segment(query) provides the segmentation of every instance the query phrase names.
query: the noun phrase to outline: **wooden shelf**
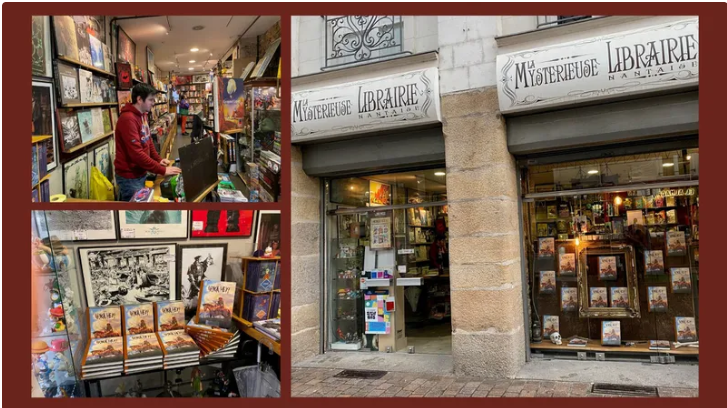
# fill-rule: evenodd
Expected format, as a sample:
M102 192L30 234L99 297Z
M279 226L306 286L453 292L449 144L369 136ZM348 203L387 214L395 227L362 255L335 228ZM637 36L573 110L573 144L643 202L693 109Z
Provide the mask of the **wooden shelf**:
M62 105L59 107L66 108L87 107L108 106L117 106L119 102L104 102L100 103L84 103L70 104Z
M114 130L110 132L96 138L92 139L92 140L73 147L73 148L70 149L63 152L65 153L72 153L82 149L97 142L114 134Z
M116 77L116 74L111 72L100 69L94 66L85 64L79 61L74 60L63 56L58 56L57 59L70 63L91 71L109 76Z
M247 327L242 329L243 332L254 339L258 341L258 342L274 352L275 354L280 355L281 353L281 345L279 341L276 341L267 335L261 332L253 327Z
M41 135L39 136L32 136L32 144L35 144L52 138L54 136L50 135Z
M31 190L33 190L37 188L45 181L49 180L51 175L50 173L49 173L44 176L44 177L40 179L38 183L33 186Z
M596 341L590 340L585 347L579 347L567 346L567 341L563 338L563 345L558 345L554 344L548 340L545 340L541 343L531 343L530 347L535 350L564 351L569 351L573 352L582 351L625 353L669 354L682 355L699 355L699 349L695 348L685 347L677 349L665 350L649 350L649 343L637 344L630 346L604 346Z

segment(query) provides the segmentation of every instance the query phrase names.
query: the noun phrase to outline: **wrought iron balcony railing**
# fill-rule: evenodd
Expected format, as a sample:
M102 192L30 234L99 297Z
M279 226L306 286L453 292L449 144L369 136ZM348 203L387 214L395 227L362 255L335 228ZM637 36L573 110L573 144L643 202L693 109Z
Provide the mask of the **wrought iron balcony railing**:
M323 16L325 23L325 66L323 70L342 66L387 58L404 53L403 42L403 23L402 16Z
M579 16L540 16L538 19L538 29L543 28L556 26L575 22L579 21L592 19L595 16L585 15Z

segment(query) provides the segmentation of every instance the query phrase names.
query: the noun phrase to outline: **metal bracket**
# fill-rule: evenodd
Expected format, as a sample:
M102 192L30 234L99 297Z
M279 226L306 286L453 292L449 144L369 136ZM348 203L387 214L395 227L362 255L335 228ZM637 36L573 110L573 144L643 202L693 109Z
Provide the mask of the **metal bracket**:
M596 359L598 361L605 361L606 359L605 353L601 352L601 353L596 352L598 353L595 353Z
M587 360L587 352L577 352L577 356L578 360L582 360L583 361Z

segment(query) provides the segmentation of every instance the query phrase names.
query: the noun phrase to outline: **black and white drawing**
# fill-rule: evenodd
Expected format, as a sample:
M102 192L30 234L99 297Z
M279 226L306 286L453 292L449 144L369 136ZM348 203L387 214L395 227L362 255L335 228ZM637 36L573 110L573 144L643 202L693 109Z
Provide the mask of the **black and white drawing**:
M93 103L102 103L103 101L102 90L102 80L100 77L94 76L92 78L92 85L93 83L92 92L92 96Z
M57 237L60 241L79 241L112 240L116 239L116 221L113 210L91 210L85 211L69 210L67 211L55 211L33 212L38 217L44 217L44 220L39 220L39 225L47 225L48 235Z
M99 137L104 135L103 121L102 108L91 108L92 118L92 122L93 128L92 126L94 137Z
M71 111L70 113L64 110L59 110L59 118L61 122L61 132L62 130L61 139L62 149L65 151L82 143L77 114Z
M145 303L175 299L171 289L175 288L176 280L175 270L176 250L176 244L159 244L155 245L79 248L79 255L84 282L87 302L89 307L138 303Z
M80 98L80 94L77 69L71 66L59 62L57 66L59 75L59 84L61 91L61 103L64 105L81 102Z
M94 158L93 164L108 180L112 180L111 162L110 155L110 143L106 143L97 147L93 150Z
M80 99L81 103L93 103L93 76L91 72L80 68L78 70L79 77L79 81Z
M119 227L121 239L183 239L187 238L188 232L188 212L180 210L123 210L119 212Z
M227 244L210 244L208 245L196 245L180 246L178 262L177 279L179 288L178 293L185 306L185 317L190 318L196 314L201 282L206 279L210 279L220 281L224 281L224 273L226 260Z
M70 198L89 199L88 159L88 154L85 153L67 162L63 163L63 176L64 194Z

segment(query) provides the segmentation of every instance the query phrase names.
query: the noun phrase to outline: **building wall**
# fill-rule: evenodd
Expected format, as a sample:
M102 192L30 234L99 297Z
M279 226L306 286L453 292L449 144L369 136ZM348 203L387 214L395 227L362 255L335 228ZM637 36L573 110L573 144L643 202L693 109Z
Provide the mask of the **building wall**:
M292 219L291 234L291 309L290 313L291 325L291 346L293 363L307 359L320 353L320 338L323 323L320 318L321 307L325 304L320 289L322 271L320 269L321 256L320 251L320 233L322 218L320 211L321 196L320 179L306 175L302 166L302 155L300 147L293 146L291 169L292 173L291 210Z

